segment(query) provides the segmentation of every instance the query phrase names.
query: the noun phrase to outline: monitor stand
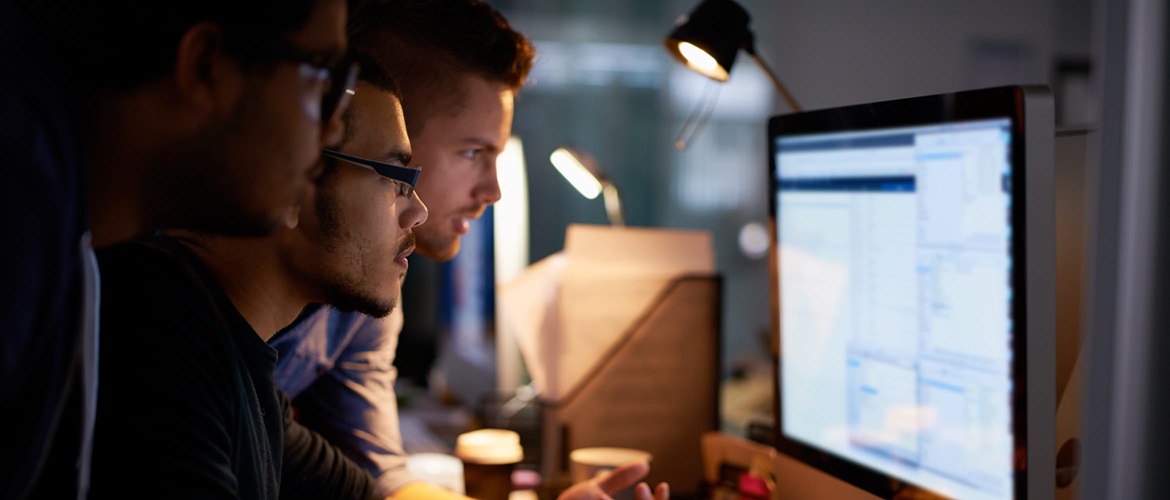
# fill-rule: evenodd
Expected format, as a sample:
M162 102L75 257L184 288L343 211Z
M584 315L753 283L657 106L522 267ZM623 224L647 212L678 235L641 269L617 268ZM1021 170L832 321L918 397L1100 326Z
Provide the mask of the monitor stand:
M773 498L781 500L804 500L822 498L830 498L840 500L877 500L879 497L832 476L820 470L805 464L782 453L777 453L774 460L774 471L776 478L776 494Z
M1097 133L1088 128L1058 129L1054 143L1054 161L1056 225L1056 273L1057 287L1056 298L1056 392L1057 399L1056 420L1056 500L1072 500L1078 498L1077 491L1080 484L1078 471L1081 460L1080 423L1081 419L1082 369L1085 312L1082 306L1086 302L1084 281L1087 267L1088 224L1087 155L1090 141L1095 139Z

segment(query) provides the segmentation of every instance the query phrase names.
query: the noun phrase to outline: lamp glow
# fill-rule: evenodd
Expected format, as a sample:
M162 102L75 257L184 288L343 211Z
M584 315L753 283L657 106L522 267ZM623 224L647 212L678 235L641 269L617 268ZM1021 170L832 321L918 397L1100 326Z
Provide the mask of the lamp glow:
M729 77L728 72L718 64L715 58L702 49L686 41L678 43L678 49L680 53L686 60L687 65L693 69L710 78L725 82Z
M746 10L734 0L702 0L687 16L681 17L679 22L664 41L664 46L674 59L701 74L719 82L727 81L738 52L742 49L760 67L786 102L793 112L802 110L774 72L760 57L756 50L754 33L749 29L750 16Z
M570 152L564 148L559 148L550 155L550 161L566 180L578 190L586 199L594 199L602 193L602 183Z
M510 137L497 160L497 175L502 197L493 207L495 258L495 276L498 283L509 281L520 275L529 263L528 249L529 245L529 215L527 178L525 161L521 140L517 137Z

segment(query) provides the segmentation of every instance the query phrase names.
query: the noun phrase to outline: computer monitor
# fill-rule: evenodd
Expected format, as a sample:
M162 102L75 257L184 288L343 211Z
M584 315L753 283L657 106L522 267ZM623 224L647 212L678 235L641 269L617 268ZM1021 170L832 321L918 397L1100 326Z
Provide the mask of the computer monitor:
M1047 88L1014 86L919 97L776 116L769 121L771 185L773 323L778 342L775 445L778 451L881 498L914 492L959 498L1051 498L1054 493L1054 331L1053 106ZM788 485L777 482L782 495Z

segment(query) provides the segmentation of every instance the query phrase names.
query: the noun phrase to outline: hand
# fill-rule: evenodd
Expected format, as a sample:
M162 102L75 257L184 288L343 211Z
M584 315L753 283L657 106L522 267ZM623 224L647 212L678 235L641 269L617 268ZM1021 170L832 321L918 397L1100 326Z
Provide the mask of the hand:
M649 471L649 464L643 460L621 466L601 476L574 485L559 495L558 500L612 500L610 495L632 485L644 477ZM669 496L669 486L665 483L660 483L652 494L650 487L647 483L643 482L636 487L635 492L637 500L667 500Z

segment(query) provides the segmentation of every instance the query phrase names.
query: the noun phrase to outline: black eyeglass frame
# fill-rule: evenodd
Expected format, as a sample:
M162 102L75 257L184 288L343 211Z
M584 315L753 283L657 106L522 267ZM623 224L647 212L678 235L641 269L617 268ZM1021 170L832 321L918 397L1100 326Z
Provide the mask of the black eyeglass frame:
M345 154L333 150L325 149L321 151L324 156L343 161L371 170L382 176L398 183L403 186L401 194L409 198L413 193L421 172L421 167L405 167Z
M253 46L246 51L253 58L281 60L308 65L318 70L316 79L329 81L329 87L322 97L320 119L322 123L327 123L341 110L347 106L355 91L361 65L351 57L347 56L339 58L311 51L284 40L278 40L267 43Z
M321 119L324 124L334 117L340 110L345 110L356 90L356 86L360 70L360 65L357 61L347 58L330 69L330 86L327 92L321 98Z

